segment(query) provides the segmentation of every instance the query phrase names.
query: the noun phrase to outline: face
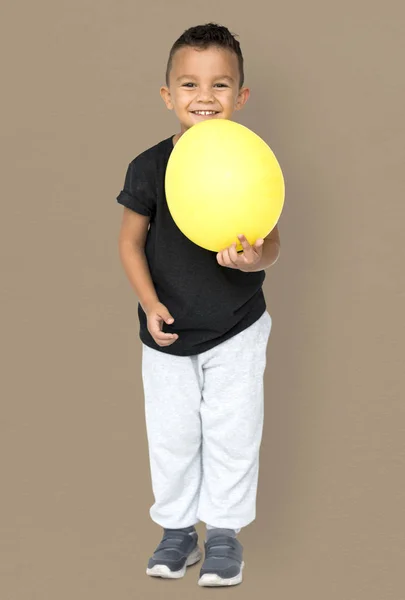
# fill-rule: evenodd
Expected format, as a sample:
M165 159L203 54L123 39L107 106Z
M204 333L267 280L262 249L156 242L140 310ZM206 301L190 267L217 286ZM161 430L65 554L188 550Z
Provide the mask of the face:
M168 109L174 110L180 122L182 133L197 123L207 119L230 119L235 110L240 110L247 100L250 92L247 88L239 89L239 75L238 60L236 54L226 49L214 47L210 47L203 50L190 47L183 47L175 53L170 74L169 87L163 86L160 91Z

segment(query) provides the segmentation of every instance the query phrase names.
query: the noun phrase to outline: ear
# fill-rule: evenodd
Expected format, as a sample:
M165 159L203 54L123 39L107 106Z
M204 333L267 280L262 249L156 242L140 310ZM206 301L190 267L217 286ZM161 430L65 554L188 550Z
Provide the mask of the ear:
M171 94L169 88L166 86L162 86L160 89L160 94L167 107L169 110L173 110L173 104L171 98Z
M239 110L244 106L248 99L250 95L250 89L246 87L242 87L239 92L236 101L235 106L235 110Z

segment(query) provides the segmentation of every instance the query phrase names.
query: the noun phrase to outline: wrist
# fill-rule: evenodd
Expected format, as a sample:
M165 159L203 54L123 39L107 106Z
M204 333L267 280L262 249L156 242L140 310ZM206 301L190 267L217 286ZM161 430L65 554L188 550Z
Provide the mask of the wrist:
M159 304L159 300L156 295L149 298L140 303L146 315L148 315L153 308L154 307L158 304Z

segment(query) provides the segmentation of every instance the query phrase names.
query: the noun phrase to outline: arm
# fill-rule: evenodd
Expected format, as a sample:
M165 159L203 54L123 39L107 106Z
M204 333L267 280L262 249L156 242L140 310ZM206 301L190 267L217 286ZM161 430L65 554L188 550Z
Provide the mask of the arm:
M262 254L260 260L248 271L254 272L266 269L274 265L277 261L279 257L280 253L280 238L279 234L278 225L276 225L270 233L264 238L264 242L262 246Z
M119 237L119 254L125 272L137 296L144 311L147 312L149 307L159 302L151 277L149 268L144 250L149 224L149 217L144 216L137 213L126 207L124 207L123 215Z
M168 310L159 300L153 283L144 249L150 221L149 217L143 216L124 206L123 216L119 238L119 254L126 274L132 286L147 317L148 331L159 346L169 346L179 338L178 334L169 334L162 331L163 323L171 324L175 321Z

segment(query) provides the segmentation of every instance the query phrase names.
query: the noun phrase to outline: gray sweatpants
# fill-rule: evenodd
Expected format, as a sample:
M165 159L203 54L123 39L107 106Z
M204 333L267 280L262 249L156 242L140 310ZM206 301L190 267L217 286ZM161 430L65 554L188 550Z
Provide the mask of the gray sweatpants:
M259 453L262 435L264 411L263 377L266 364L266 350L272 324L271 315L266 311L259 320L247 329L212 349L194 356L182 357L165 354L143 345L142 371L145 397L145 412L153 493L155 502L150 509L151 519L164 528L181 528L196 524L200 520L215 527L239 529L255 520L259 464Z

